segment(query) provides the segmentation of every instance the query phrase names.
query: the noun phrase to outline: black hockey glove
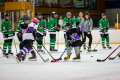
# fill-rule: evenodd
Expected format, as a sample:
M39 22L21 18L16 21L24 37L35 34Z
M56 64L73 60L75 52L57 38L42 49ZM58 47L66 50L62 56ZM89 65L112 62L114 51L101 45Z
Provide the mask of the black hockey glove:
M42 45L43 44L41 40L37 39L36 40L39 45Z
M106 32L108 32L108 28L106 28Z
M8 33L4 33L5 37L8 38Z
M43 36L46 36L46 32L43 32Z

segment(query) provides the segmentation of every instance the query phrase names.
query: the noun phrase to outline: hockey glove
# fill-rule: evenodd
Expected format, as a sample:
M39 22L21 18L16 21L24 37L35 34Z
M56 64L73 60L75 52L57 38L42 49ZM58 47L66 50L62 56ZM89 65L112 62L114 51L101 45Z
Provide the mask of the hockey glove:
M108 32L108 28L106 28L106 32Z
M5 33L5 37L8 38L8 33Z
M39 45L42 45L43 44L41 40L37 39L36 40Z

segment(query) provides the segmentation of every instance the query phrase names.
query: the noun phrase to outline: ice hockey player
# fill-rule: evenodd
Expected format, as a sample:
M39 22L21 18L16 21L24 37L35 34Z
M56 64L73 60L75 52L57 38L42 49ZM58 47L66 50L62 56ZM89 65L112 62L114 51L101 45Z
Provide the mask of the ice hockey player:
M43 17L42 13L38 13L37 18L39 20L39 24L37 30L38 34L37 32L37 38L41 40L43 43L43 37L46 36L46 23L44 19L43 21ZM42 45L37 44L37 51L39 52L43 52L42 47Z
M85 41L86 39L86 35L89 39L89 43L88 52L92 51L91 50L92 36L91 32L93 27L93 22L91 18L89 16L89 12L87 10L85 13L85 17L81 22L79 25L79 27L82 27L83 29L83 33L82 37L83 35L82 46Z
M58 51L55 49L56 35L56 31L59 31L58 25L57 14L56 12L52 12L51 14L52 18L50 18L48 25L48 29L50 36L50 51Z
M101 17L102 15L102 19L99 20L99 22L100 34L102 38L102 45L103 49L107 49L106 48L104 44L105 44L105 40L106 38L107 46L110 50L111 48L109 44L109 35L108 31L109 27L109 21L110 20L106 19L106 17L105 13L102 13Z
M70 17L72 16L71 12L67 12L66 15L66 16L63 20L64 32L64 39L65 37L66 31L66 27L65 26L67 22L71 22L72 23L72 27L75 27L76 26L75 21L75 19ZM65 47L67 47L67 42L65 38Z
M11 21L9 20L10 16L8 13L5 13L4 16L5 17L5 21L2 22L1 30L2 30L4 40L3 49L3 53L5 56L12 55L14 54L11 52L12 45L13 37L15 34L14 30L13 29ZM6 51L8 47L8 54Z
M37 24L39 23L39 20L35 18L33 18L32 20L31 18L31 23L29 24L27 29L25 30L23 34L23 38L24 48L22 52L17 54L16 56L19 61L21 62L21 60L24 61L26 57L26 53L32 51L30 52L34 51L32 47L33 47L33 42L36 40L38 44L42 45L42 41L40 41L40 40L36 38L36 29L33 28L37 25L38 26ZM30 59L35 60L36 60L36 54L35 53L31 55L33 56L28 59L32 60Z
M68 47L67 50L67 56L63 59L65 60L69 60L70 58L72 48L74 47L75 53L76 55L73 59L73 60L78 61L80 61L80 54L79 49L79 45L81 45L81 41L79 36L81 32L79 32L81 31L76 28L72 27L73 23L72 25L71 22L67 22L69 23L66 23L65 28L66 26L66 39Z
M83 14L83 12L79 12L79 16L75 19L76 25L76 27L79 27L80 22L84 19ZM83 49L85 50L86 48L85 43L86 45L86 40L83 45ZM81 51L81 47L80 46L79 51ZM83 37L81 35L82 39L83 41Z
M16 34L18 38L18 39L20 42L19 49L20 47L20 53L22 51L24 46L23 43L22 37L23 33L27 28L29 23L30 23L29 18L27 14L24 14L23 19L22 21L21 19L17 27L17 34Z

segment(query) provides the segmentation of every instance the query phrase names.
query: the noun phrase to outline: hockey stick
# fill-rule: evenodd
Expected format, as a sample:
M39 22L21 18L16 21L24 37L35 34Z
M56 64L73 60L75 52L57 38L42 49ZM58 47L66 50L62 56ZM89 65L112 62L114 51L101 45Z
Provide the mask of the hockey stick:
M93 51L98 51L96 50L95 50L102 37L105 35L105 31L104 33L100 39L99 40Z
M51 57L53 60L57 62L58 60L59 59L54 59L53 57L48 51L45 47L45 46L42 45Z
M103 60L97 59L97 62L102 62L106 61L106 59L110 57L120 46L120 44L108 57Z
M64 52L62 54L59 59L53 60L50 61L52 62L56 62L62 59L63 54L65 53L68 47L66 48L65 48Z
M48 57L45 61L43 58L38 52L34 46L33 47L35 50L39 55L44 62L50 61L49 60L49 59Z
M114 57L109 57L109 60L114 60L120 53L120 52Z
M51 54L50 55L50 51L49 53L48 50L45 48L46 47L42 45L44 48L48 53L51 57L54 61L55 60Z
M16 51L16 55L17 53L17 48L15 43L15 39L14 38L14 43ZM18 57L15 57L16 62L19 64L19 63L16 58Z

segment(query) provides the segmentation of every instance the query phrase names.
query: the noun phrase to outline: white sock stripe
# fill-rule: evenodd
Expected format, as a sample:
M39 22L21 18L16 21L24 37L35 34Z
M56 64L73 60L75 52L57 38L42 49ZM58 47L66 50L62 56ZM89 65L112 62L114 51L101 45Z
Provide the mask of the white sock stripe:
M27 53L29 51L25 48L23 49L26 50Z

